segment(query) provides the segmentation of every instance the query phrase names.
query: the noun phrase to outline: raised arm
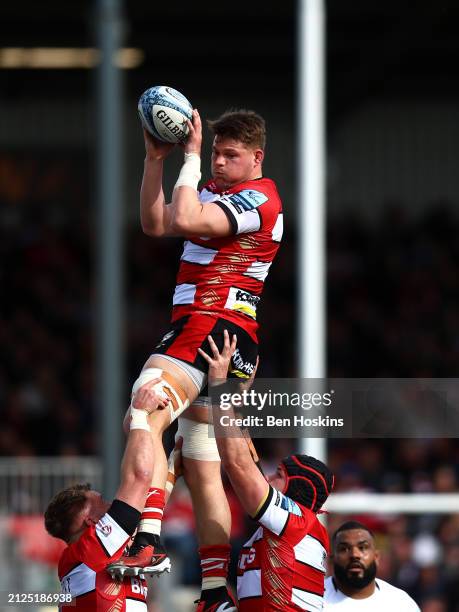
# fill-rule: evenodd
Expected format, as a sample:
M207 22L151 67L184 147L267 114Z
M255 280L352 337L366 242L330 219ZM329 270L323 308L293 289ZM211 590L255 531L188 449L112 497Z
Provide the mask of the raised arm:
M149 423L149 415L159 407L165 408L168 402L156 392L154 386L161 380L157 378L149 381L139 388L133 399L133 407L127 443L121 466L121 482L115 497L140 511L144 508L146 495L151 484L154 457L153 450L153 445Z
M172 216L171 207L166 202L162 186L163 174L163 165L164 161L175 145L160 142L143 129L146 153L144 164L144 170L140 194L140 213L142 230L148 235L153 236L161 236L174 235L171 226Z
M216 439L222 464L241 503L248 514L254 517L268 496L269 490L269 485L260 471L254 461L247 440L238 426L225 428L226 435L222 437L218 436L218 427L216 431ZM201 349L197 349L209 364L209 385L211 386L226 379L230 360L236 347L237 339L235 334L230 345L228 331L224 331L224 344L221 354L211 336L207 336L214 356L210 357ZM234 411L231 409L225 413L230 418L235 418Z
M192 122L188 121L189 135L184 147L185 159L172 196L172 229L180 235L196 235L208 237L230 236L233 232L230 221L224 211L216 204L212 203L202 204L198 197L197 188L201 175L202 124L198 111L194 109Z

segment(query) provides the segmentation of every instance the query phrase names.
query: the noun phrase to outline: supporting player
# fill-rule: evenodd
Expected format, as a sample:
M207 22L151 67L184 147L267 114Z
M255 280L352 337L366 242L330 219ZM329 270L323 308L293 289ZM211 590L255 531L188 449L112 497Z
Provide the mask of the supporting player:
M72 595L76 602L61 609L106 612L113 610L120 612L146 612L146 584L142 577L130 577L120 581L112 579L106 570L108 564L120 558L125 547L138 524L152 478L154 453L150 427L150 413L161 407L165 409L169 403L153 388L160 383L160 378L153 378L137 390L132 400L131 418L127 442L121 468L121 481L114 500L111 504L105 501L99 493L91 489L89 484L74 485L56 494L47 507L45 514L45 527L52 536L63 540L68 544L59 560L58 571L63 593Z
M324 611L331 612L342 612L357 610L364 612L385 612L389 610L400 612L420 612L419 608L409 595L403 591L376 577L379 559L379 553L376 549L373 535L369 529L361 523L354 521L349 521L339 527L332 538L333 552L332 558L334 575L326 579L325 603Z
M209 351L207 336L211 333L219 346L223 346L223 330L228 329L239 336L239 346L230 363L230 375L242 378L250 377L255 367L258 349L256 316L265 278L278 249L282 234L282 205L274 182L262 176L265 141L265 124L260 116L250 111L227 112L209 125L214 134L212 158L212 179L198 192L202 130L199 114L195 109L188 139L184 147L185 160L174 189L171 204L166 204L162 186L163 163L173 146L157 141L144 131L146 155L141 194L141 218L143 231L152 236L180 235L186 237L173 299L172 325L144 366L144 370L153 368L161 372L162 384L171 401L169 410L158 411L152 420L152 431L155 438L155 474L152 485L160 494L153 513L142 521L129 558L123 558L122 563L136 572L155 565L159 539L162 498L167 469L165 456L161 444L162 433L176 417L180 417L178 435L183 437L184 477L190 489L195 512L203 573L203 599L216 584L225 583L229 554L230 513L221 481L219 453L214 440L208 436L208 409L205 399L194 402L206 384L207 363L198 352L199 347ZM219 557L220 571L207 569L214 566L209 560Z
M238 566L237 589L240 612L252 612L282 610L289 612L304 610L318 612L322 610L327 557L329 545L327 532L317 518L317 514L333 488L335 478L327 466L313 457L302 455L291 455L281 461L275 473L265 479L254 463L246 441L237 427L225 428L225 432L216 429L218 447L223 466L246 512L261 525L241 549ZM201 354L209 364L209 385L225 379L229 361L236 348L237 339L234 335L230 345L228 332L225 331L223 348L221 353L210 335L209 340L212 356L200 350ZM225 412L230 418L235 415L231 410Z

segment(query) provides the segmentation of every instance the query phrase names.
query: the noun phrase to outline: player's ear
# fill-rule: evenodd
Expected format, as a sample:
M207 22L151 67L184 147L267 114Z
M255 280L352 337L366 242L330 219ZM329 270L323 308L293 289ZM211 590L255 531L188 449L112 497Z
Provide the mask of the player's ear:
M380 551L376 549L375 552L375 562L377 567L379 567L380 557Z
M258 165L262 163L264 158L264 151L261 149L256 149L254 152L254 159L256 163Z

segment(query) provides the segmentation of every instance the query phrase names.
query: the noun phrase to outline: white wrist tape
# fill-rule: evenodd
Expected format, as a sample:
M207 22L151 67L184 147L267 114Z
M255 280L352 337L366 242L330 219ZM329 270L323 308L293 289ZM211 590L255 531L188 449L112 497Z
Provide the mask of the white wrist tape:
M184 153L184 163L179 174L179 176L175 185L174 189L181 186L189 186L196 190L197 190L198 184L201 177L201 159L199 155L195 153Z
M150 432L151 429L148 423L148 415L146 411L137 409L131 407L130 412L131 410L131 415L130 430L138 429L142 429Z

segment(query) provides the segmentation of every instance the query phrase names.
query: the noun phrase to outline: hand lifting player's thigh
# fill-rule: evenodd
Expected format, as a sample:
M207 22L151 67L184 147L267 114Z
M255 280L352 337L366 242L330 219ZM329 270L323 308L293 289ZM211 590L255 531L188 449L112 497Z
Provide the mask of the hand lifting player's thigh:
M139 387L154 378L160 378L160 382L155 387L156 391L169 400L168 407L163 410L159 410L152 416L151 421L152 431L162 432L185 410L190 406L190 397L192 402L196 397L198 392L195 385L191 380L187 374L173 363L159 355L152 355L147 361L139 376L133 385L131 398L133 397ZM130 407L124 419L124 427L126 427L130 414Z
M186 395L188 400L187 406L191 404L199 394L195 384L188 374L181 368L169 360L155 353L148 358L142 370L143 371L150 368L158 368L174 379Z

